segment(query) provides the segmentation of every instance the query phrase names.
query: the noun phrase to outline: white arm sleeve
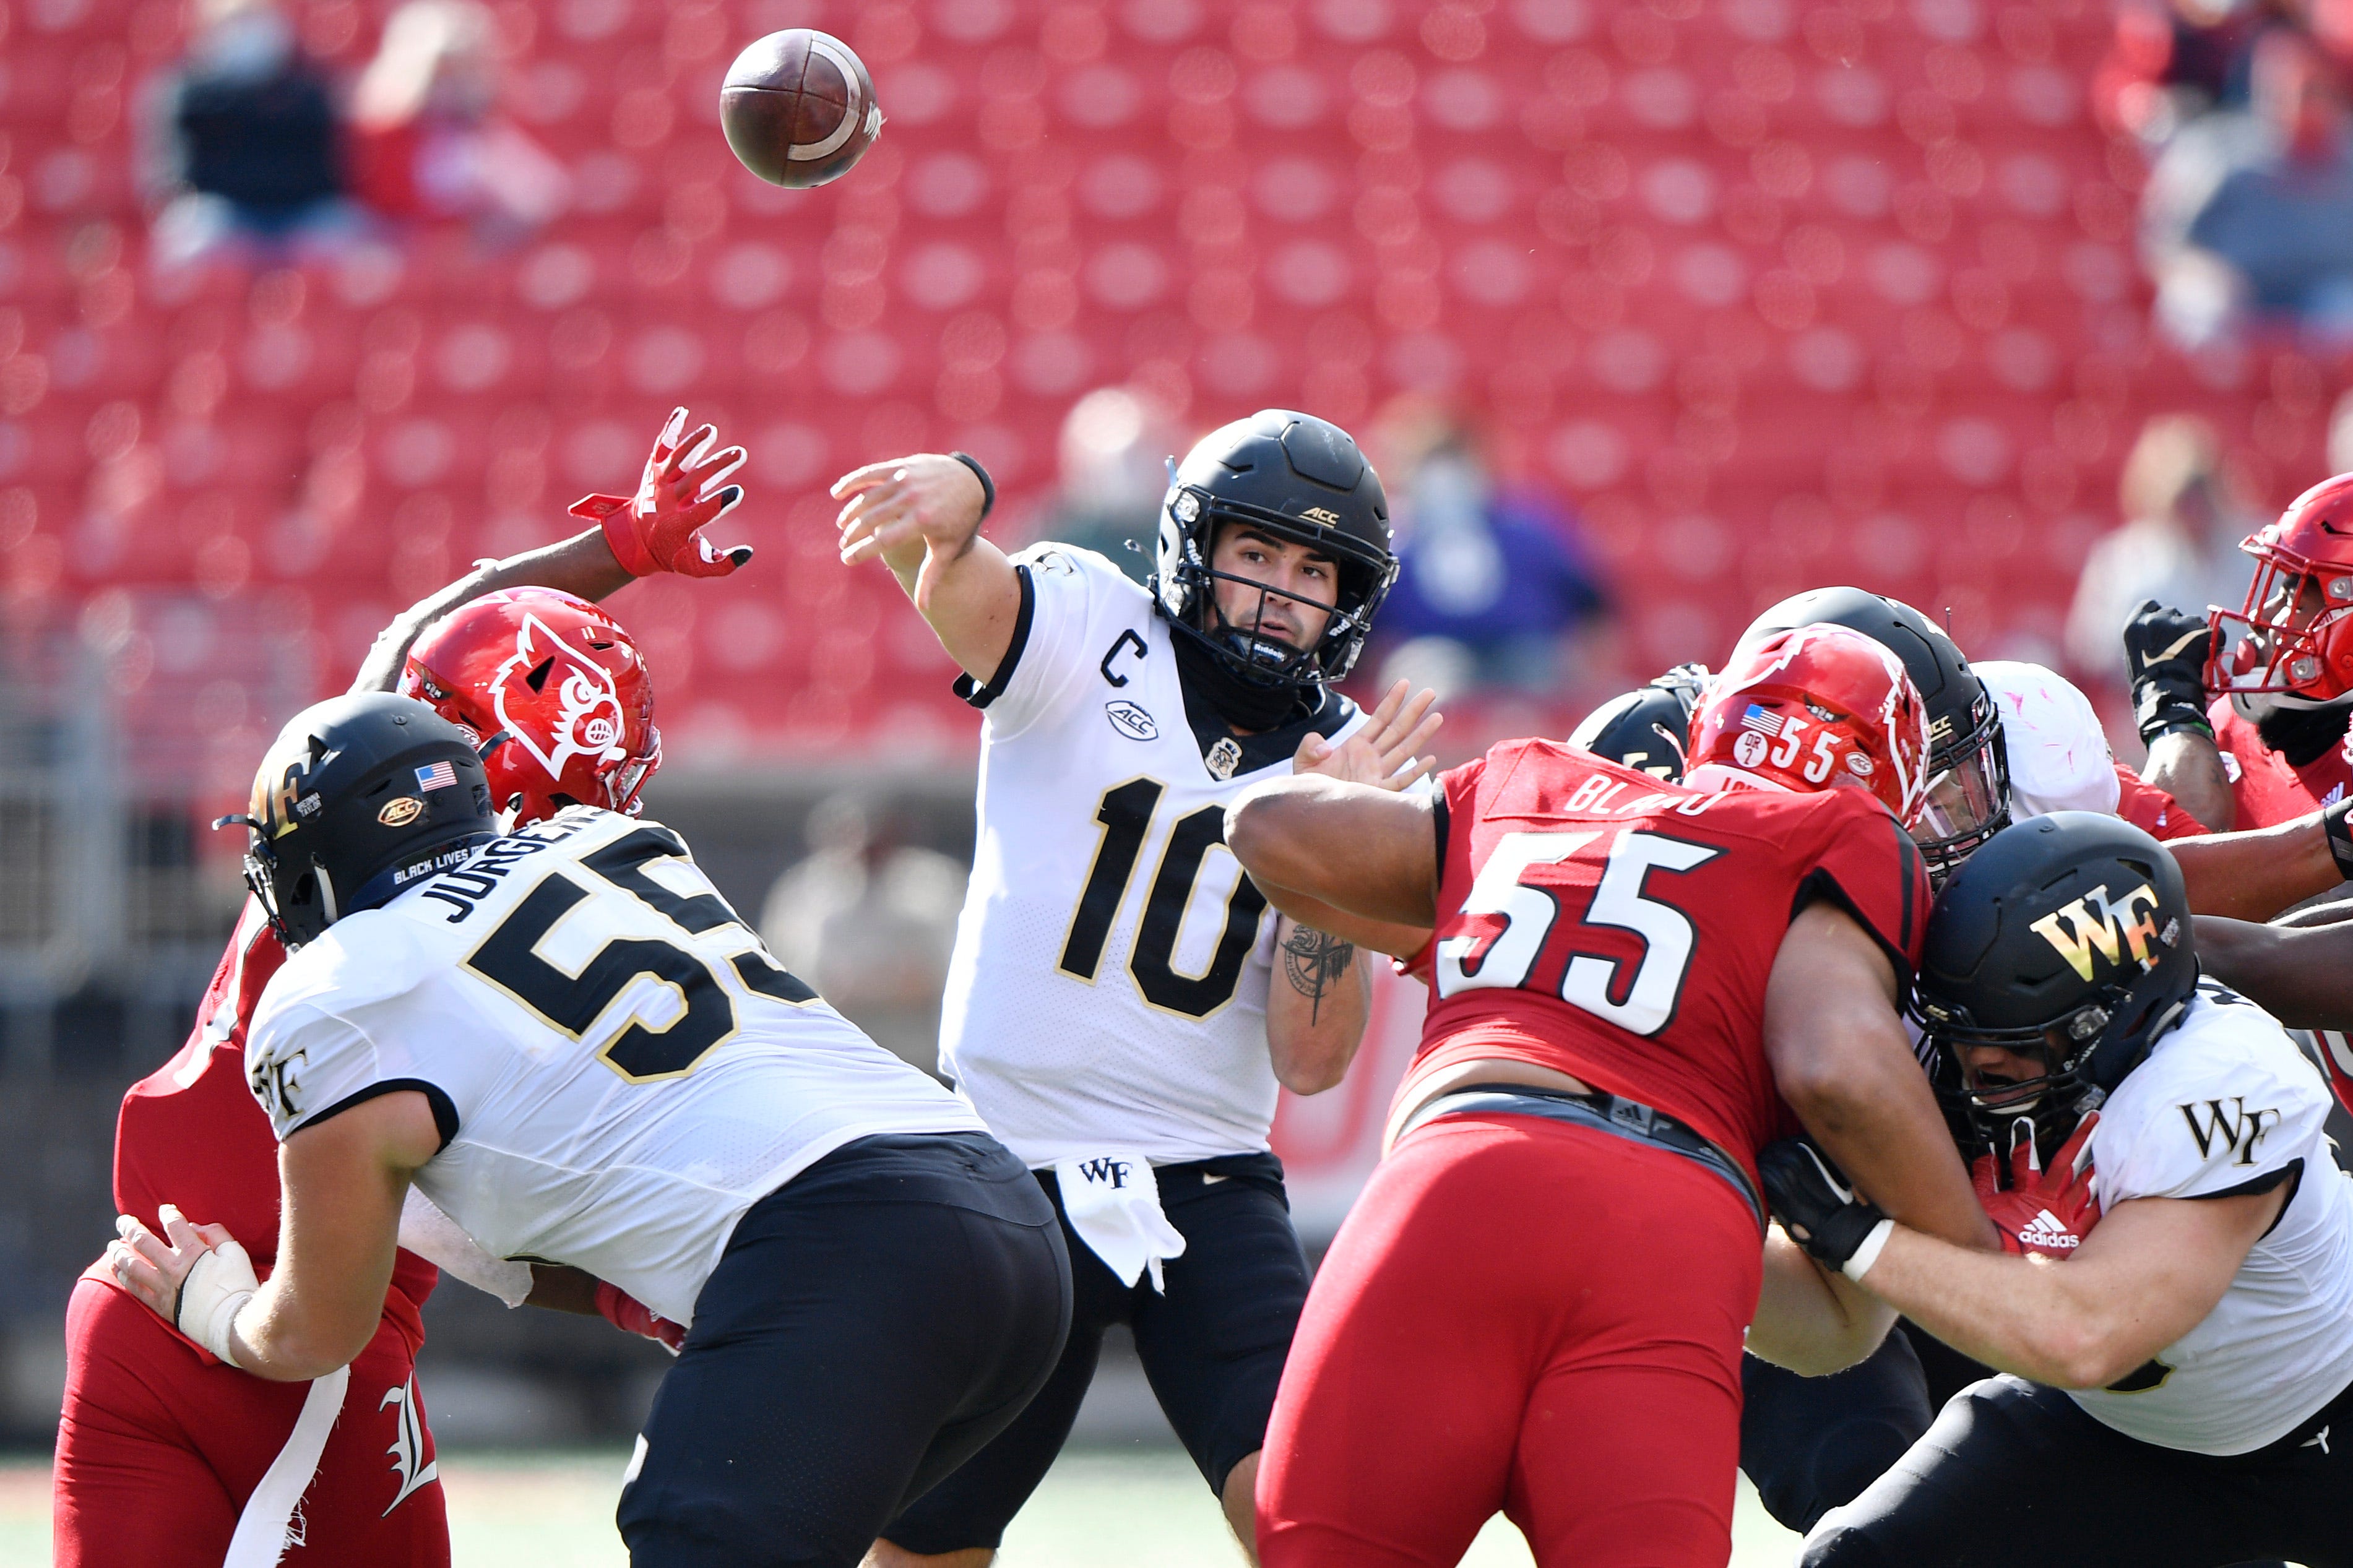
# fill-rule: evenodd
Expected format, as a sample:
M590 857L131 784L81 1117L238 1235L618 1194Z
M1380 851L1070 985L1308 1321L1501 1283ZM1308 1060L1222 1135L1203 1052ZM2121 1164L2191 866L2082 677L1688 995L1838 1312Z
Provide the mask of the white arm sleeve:
M510 1309L522 1306L533 1289L531 1266L491 1256L415 1186L409 1187L400 1221L398 1244L469 1285L500 1299Z

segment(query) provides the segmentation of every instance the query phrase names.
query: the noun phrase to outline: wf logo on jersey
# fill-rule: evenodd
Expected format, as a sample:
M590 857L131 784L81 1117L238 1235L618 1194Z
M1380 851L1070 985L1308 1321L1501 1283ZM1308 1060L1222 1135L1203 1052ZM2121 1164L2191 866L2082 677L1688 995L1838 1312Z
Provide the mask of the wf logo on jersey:
M1091 1184L1106 1185L1114 1190L1124 1190L1127 1185L1132 1168L1128 1161L1099 1157L1082 1162L1078 1168L1084 1179Z
M266 1058L254 1063L248 1074L248 1084L254 1095L274 1124L282 1125L299 1114L302 1068L308 1057L306 1050L298 1050L282 1059Z
M561 777L566 764L575 756L599 757L617 745L624 730L624 711L610 672L582 658L537 617L525 614L514 654L501 665L491 680L494 710L510 743L520 745L554 777ZM509 711L510 694L522 689L544 695L552 686L560 709L552 725L537 713L513 714ZM551 744L543 748L539 736L543 729ZM550 667L537 679L530 679L543 665Z
M2241 1097L2232 1097L2228 1108L2219 1100L2178 1105L2203 1159L2216 1148L2237 1154L2230 1163L2241 1166L2253 1166L2257 1147L2274 1125L2283 1120L2280 1110L2269 1108L2249 1111Z
M2179 921L2170 921L2161 932L2149 918L2159 901L2152 887L2145 881L2118 899L2112 899L2105 884L2031 924L2031 929L2044 938L2084 982L2095 981L2094 952L2115 968L2123 966L2128 950L2132 962L2145 968L2153 962L2152 942L2172 947L2179 939Z

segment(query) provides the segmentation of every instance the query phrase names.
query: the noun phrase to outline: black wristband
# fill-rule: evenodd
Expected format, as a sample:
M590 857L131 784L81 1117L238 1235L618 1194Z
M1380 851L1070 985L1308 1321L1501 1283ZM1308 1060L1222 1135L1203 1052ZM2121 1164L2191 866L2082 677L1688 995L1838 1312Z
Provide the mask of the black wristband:
M2353 796L2335 802L2322 811L2324 828L2334 861L2341 876L2353 882L2353 826L2348 826L2348 813L2353 813Z
M979 481L984 492L984 500L981 517L984 521L993 508L997 497L992 479L986 468L977 458L967 453L958 450L948 455L966 467Z

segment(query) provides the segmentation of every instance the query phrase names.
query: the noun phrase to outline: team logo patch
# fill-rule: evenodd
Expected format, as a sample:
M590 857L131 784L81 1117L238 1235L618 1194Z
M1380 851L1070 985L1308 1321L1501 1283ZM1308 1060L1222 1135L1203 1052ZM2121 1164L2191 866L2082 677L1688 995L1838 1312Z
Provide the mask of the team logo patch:
M378 1410L396 1406L394 1439L386 1450L398 1484L395 1498L383 1512L386 1517L416 1490L438 1479L438 1459L427 1459L425 1455L426 1432L417 1402L414 1374L404 1384L388 1388L379 1402Z
M1158 734L1156 723L1150 714L1134 702L1124 700L1115 700L1106 704L1105 712L1113 728L1129 739L1141 742L1155 740Z
M1241 748L1231 737L1222 737L1211 746L1205 755L1205 763L1211 773L1221 782L1230 780L1242 761Z
M2104 884L2031 925L2086 983L2095 980L2094 952L2111 966L2123 966L2127 951L2133 963L2144 968L2154 963L2153 944L2161 941L2169 946L2179 937L2172 921L2161 934L2150 919L2159 901L2152 887L2146 881L2114 900Z
M1735 741L1733 751L1735 759L1742 767L1754 768L1763 762L1767 751L1768 743L1764 735L1755 731L1744 731Z
M1849 752L1844 760L1847 769L1859 777L1868 778L1874 770L1875 765L1870 756L1859 751Z
M416 796L402 795L393 798L381 807L376 816L379 823L388 827L396 828L406 826L415 821L424 811L424 803Z
M615 680L609 671L582 657L535 616L526 615L517 636L516 650L492 676L494 710L509 739L538 761L551 777L561 778L566 765L575 756L598 757L617 742L625 720ZM552 668L539 688L554 689L560 710L554 724L522 722L508 711L508 695L519 683L533 690L521 678L544 663ZM544 748L535 737L543 727L552 730Z

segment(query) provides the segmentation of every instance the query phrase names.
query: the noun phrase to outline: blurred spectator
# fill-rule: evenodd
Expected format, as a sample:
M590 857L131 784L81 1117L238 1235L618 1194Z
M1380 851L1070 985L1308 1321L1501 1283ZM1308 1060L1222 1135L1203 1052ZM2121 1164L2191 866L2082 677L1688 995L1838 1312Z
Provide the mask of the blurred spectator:
M474 0L408 0L390 16L377 53L363 73L353 92L351 115L355 192L375 211L395 219L466 219L480 225L489 238L511 236L544 225L570 205L570 179L564 166L522 131L494 112L498 84L492 16Z
M2120 689L2127 676L2120 636L2134 609L2145 599L2195 612L2215 602L2236 606L2243 594L2250 564L2236 548L2249 524L2221 473L2220 448L2212 426L2194 416L2170 414L2148 420L2126 461L2119 480L2119 507L2126 522L2094 544L2083 568L2066 626L2068 656L2084 677Z
M968 870L946 854L899 842L902 830L885 816L879 820L861 796L845 791L817 805L804 831L810 853L778 878L765 900L761 919L761 936L782 964L818 990L828 1003L896 1055L928 1071L935 1066L941 1001Z
M2331 338L2353 337L2353 142L2348 142L2345 88L2337 68L2306 35L2275 27L2255 43L2248 110L2209 114L2181 128L2158 159L2143 200L2143 252L2158 287L2158 319L2169 336L2191 348L2217 342L2250 318L2286 321Z
M159 84L149 105L143 182L158 206L152 233L154 263L167 271L213 257L305 251L336 245L358 233L364 220L346 198L332 89L322 69L298 48L291 22L268 0L198 0L194 39L185 57Z
M1545 496L1498 489L1467 432L1448 415L1425 400L1409 398L1386 410L1377 427L1377 461L1389 499L1401 573L1375 627L1386 649L1380 683L1404 678L1449 696L1479 689L1552 699L1575 679L1609 614L1608 597L1578 544L1572 516Z
M2168 140L2179 126L2218 106L2240 107L2245 101L2248 55L2259 25L2258 6L2250 0L2130 0L2117 8L2115 35L2109 55L2095 74L2092 97L2109 129L2127 131L2155 143Z
M1086 394L1074 404L1064 419L1059 439L1059 488L1051 510L1038 536L1100 552L1138 584L1154 572L1159 508L1167 486L1166 458L1176 448L1176 437L1148 400L1124 387L1103 387Z

